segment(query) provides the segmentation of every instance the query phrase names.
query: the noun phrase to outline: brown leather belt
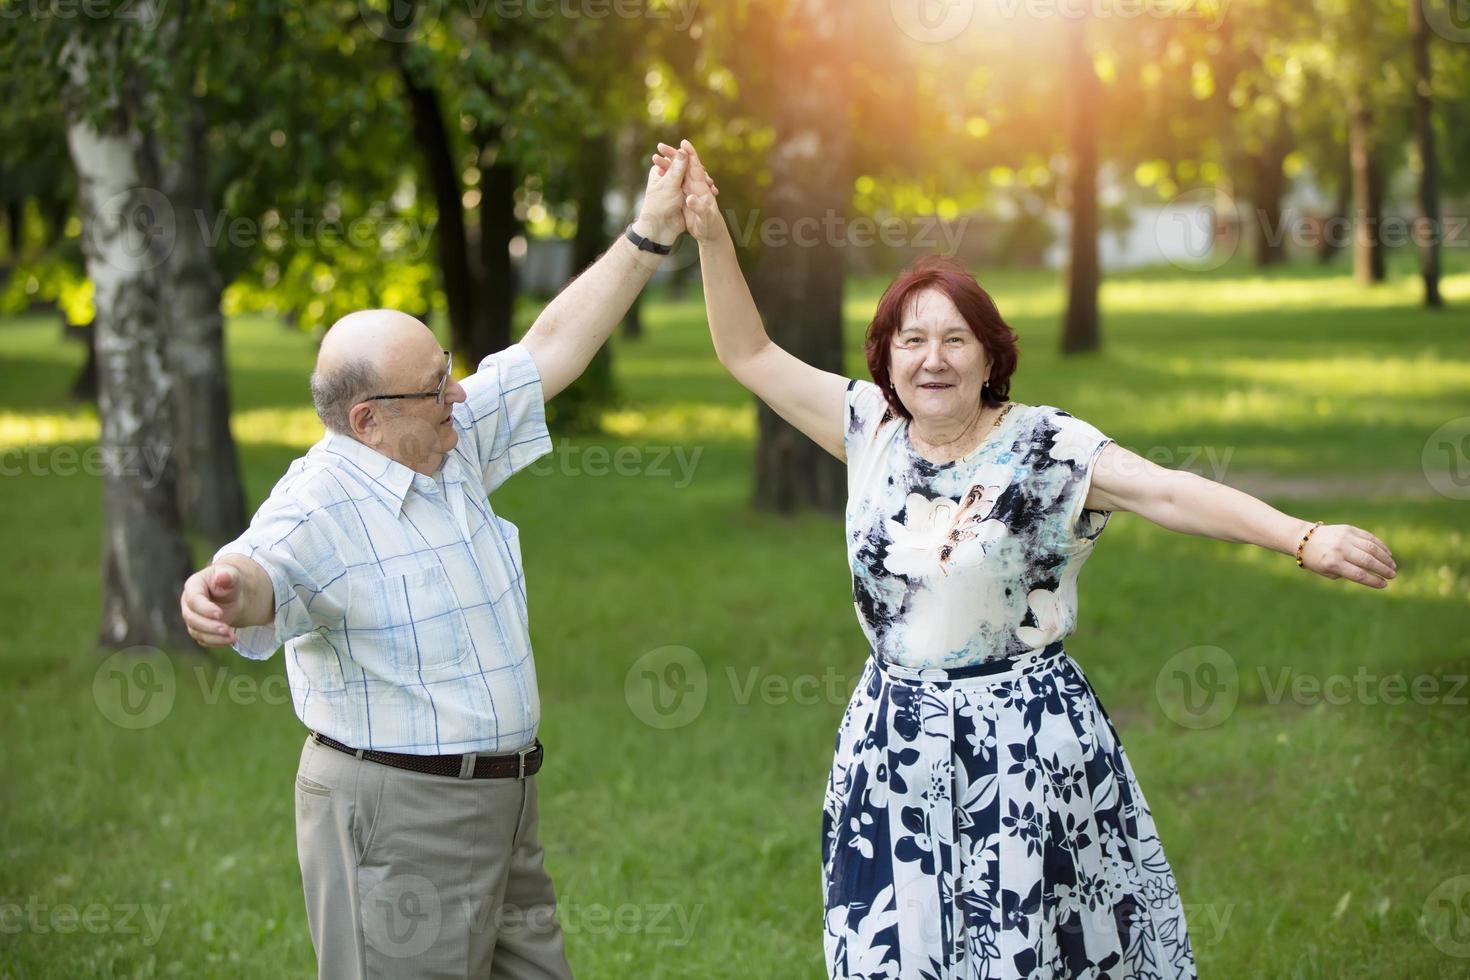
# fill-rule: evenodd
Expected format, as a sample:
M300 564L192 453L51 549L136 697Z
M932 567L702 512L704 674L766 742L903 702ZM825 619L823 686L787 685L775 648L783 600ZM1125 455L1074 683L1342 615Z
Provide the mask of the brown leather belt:
M513 778L522 779L539 771L544 759L544 747L537 738L531 746L514 753L495 755L468 753L460 755L419 755L356 749L315 731L310 734L318 743L361 759L415 772L466 779L501 778Z

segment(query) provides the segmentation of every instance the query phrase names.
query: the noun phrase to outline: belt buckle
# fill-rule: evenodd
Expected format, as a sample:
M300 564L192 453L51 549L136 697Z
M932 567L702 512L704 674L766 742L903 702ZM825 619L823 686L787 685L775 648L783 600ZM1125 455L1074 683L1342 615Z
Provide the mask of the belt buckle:
M462 754L459 778L464 779L470 779L474 777L474 771L477 757L477 753L473 752Z
M526 760L529 755L534 753L538 747L538 743L533 741L532 745L517 751L518 765L517 779L522 780L526 779Z

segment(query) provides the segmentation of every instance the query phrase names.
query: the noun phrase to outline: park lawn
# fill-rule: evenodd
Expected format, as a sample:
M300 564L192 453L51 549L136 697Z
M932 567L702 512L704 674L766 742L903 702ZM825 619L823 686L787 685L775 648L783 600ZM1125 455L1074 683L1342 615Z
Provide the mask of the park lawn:
M1470 271L1453 255L1449 314L1421 312L1400 255L1394 281L1366 293L1335 269L1149 271L1111 278L1104 292L1104 351L1063 363L1055 354L1059 298L1054 275L1009 271L984 278L1023 340L1013 398L1060 406L1165 465L1186 466L1208 448L1244 471L1323 475L1322 496L1269 502L1296 516L1366 526L1393 547L1400 574L1384 592L1305 574L1287 556L1167 533L1131 514L1115 515L1081 578L1081 625L1068 642L1120 731L1178 877L1203 978L1418 978L1464 976L1467 961L1441 952L1448 931L1434 889L1470 869L1464 850L1470 752L1470 657L1466 501L1441 497L1357 500L1352 478L1370 473L1420 474L1427 435L1470 407ZM697 294L674 301L658 293L647 309L647 337L614 351L625 404L607 417L608 437L558 441L557 454L495 495L497 510L521 526L549 760L540 777L542 831L574 968L581 977L820 977L819 809L836 726L867 651L851 605L840 523L832 517L777 518L748 510L754 409L710 354ZM95 478L26 472L3 480L9 571L0 582L1 737L9 748L0 799L0 976L314 976L295 855L291 784L304 732L284 696L282 658L255 664L227 652L174 654L172 709L150 728L119 728L92 648L98 604L99 496ZM238 435L253 503L317 434L304 388L313 350L307 337L247 316L230 324ZM0 446L90 446L96 421L64 398L81 352L59 342L53 320L31 317L0 323ZM1235 670L1238 705L1212 728L1187 728L1167 692L1171 656L1199 646L1218 647ZM638 658L668 646L689 649L705 669L705 708L681 728L650 726ZM863 374L859 336L882 284L864 281L850 292L849 373ZM1349 690L1348 699L1278 695L1283 673ZM1388 705L1383 678L1423 679L1419 698ZM615 473L598 450L623 448L637 475Z

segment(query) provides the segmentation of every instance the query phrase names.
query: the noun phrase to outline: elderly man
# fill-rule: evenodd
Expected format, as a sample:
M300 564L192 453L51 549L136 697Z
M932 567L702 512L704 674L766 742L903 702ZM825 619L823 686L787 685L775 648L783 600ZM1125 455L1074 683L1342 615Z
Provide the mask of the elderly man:
M283 643L295 710L309 730L296 779L296 829L309 926L322 977L570 977L551 882L542 864L535 777L544 754L536 735L540 716L518 530L491 509L486 495L551 449L542 406L582 373L683 229L685 159L666 175L652 170L639 219L601 258L549 305L521 341L484 359L473 376L455 381L450 356L420 321L386 309L357 312L334 324L321 345L311 389L327 435L287 470L244 534L187 581L180 603L190 634L204 646L232 646L246 658L266 659Z

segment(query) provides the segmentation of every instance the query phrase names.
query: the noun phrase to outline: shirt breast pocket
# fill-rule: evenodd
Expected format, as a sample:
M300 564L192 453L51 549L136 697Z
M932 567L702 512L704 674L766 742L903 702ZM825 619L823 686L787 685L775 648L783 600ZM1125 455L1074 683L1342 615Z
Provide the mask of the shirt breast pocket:
M512 570L513 575L523 576L523 558L521 546L519 528L513 523L497 516L496 520L502 537L512 561Z
M467 624L456 593L446 573L437 565L409 569L397 574L368 567L350 572L351 598L346 620L354 658L365 663L375 656L390 670L414 673L455 667L466 659L471 649Z

